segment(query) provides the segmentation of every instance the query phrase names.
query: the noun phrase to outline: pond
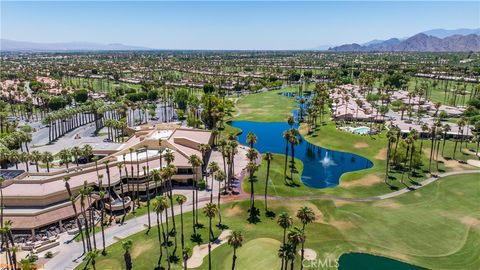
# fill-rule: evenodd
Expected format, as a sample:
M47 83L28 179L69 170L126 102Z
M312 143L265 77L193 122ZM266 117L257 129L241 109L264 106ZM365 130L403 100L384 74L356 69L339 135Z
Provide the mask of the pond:
M378 256L362 253L349 253L341 255L338 262L339 264L338 270L352 270L356 269L369 270L382 270L386 269L405 270L420 270L425 269L419 267L389 258Z
M295 148L295 157L302 160L304 166L301 178L303 183L309 187L318 188L325 188L337 186L340 178L343 173L365 169L372 167L373 163L369 160L361 156L350 153L331 150L311 144L305 140L299 134L300 143ZM263 153L270 152L284 154L285 152L286 143L282 136L284 131L291 128L287 123L272 123L244 121L234 121L229 124L244 131L238 137L239 143L246 144L246 137L249 132L253 132L257 137L257 142L254 146L259 152ZM298 123L293 126L298 129Z

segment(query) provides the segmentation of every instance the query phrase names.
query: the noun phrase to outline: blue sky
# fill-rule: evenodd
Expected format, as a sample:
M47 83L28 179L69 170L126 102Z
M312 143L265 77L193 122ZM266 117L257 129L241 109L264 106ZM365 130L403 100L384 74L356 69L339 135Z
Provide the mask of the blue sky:
M101 43L117 43L167 49L307 49L322 45L338 44L410 36L419 32L436 28L477 28L480 24L480 1L458 2L437 1L419 2L407 1L401 2L357 1L325 2L230 2L167 2L163 1L135 2L78 2L68 1L46 2L12 2L1 0L1 38L38 42L59 42L82 41Z

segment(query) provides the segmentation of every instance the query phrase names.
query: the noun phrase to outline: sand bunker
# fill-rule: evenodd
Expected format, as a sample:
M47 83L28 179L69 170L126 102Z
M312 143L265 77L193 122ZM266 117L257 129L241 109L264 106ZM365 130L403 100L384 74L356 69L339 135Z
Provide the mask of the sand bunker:
M359 143L355 143L354 146L354 147L359 149L368 148L369 145L367 143L363 142L357 142Z
M207 244L203 244L198 246L195 246L192 251L192 256L188 259L187 263L187 267L190 268L196 268L202 265L203 259L204 257L208 255L208 242ZM231 234L232 230L224 230L220 235L217 240L216 240L212 243L211 248L212 251L219 246L227 242L227 237Z
M312 249L304 249L304 258L307 260L315 260L317 257L317 253ZM301 250L300 251L299 249L298 254L301 255Z
M387 148L384 148L380 149L376 156L374 158L378 160L386 160L387 156Z
M378 177L377 175L373 174L368 174L363 177L359 179L350 181L341 181L340 185L344 187L354 187L371 186L382 182L383 180Z

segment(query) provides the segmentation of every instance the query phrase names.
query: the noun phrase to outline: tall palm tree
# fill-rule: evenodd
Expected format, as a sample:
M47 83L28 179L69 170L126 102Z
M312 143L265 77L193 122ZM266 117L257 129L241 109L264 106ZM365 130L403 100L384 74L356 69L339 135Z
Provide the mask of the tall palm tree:
M209 203L204 207L203 211L205 215L209 220L209 233L208 252L208 259L209 265L208 269L210 270L212 269L211 256L211 245L213 238L212 224L212 220L215 216L217 214L218 210L215 204L211 203Z
M104 220L105 210L105 205L104 201L106 193L104 191L100 191L99 194L99 195L101 202L101 213L100 220L102 240L102 254L106 255L105 242L104 226L105 224Z
M282 246L283 248L286 244L286 233L287 229L291 227L293 224L293 218L286 212L284 212L279 215L277 222L277 223L283 230L283 239ZM282 258L282 266L281 268L282 270L287 263L283 257Z
M61 159L65 164L67 169L69 168L69 163L71 160L71 153L69 149L65 148L65 149L60 150L59 155Z
M284 179L286 182L286 175L288 163L288 153L290 141L290 139L292 136L292 135L289 130L287 130L283 132L283 138L284 138L286 142L285 147L285 154L284 171Z
M42 157L41 153L37 150L33 150L30 154L31 158L31 160L35 162L36 167L36 171L39 172L39 162L41 161Z
M109 209L110 215L109 224L111 221L111 217L113 217L112 204L112 196L111 196L114 191L112 190L111 186L111 182L109 166L109 160L105 160L104 162L107 175L108 192L109 196Z
M76 221L82 241L83 247L83 251L85 255L86 249L86 248L84 236L82 230L82 225L79 219L74 197L71 191L69 182L70 178L71 177L66 176L64 179L65 187L69 196L70 202L71 200L72 208L73 208Z
M215 174L215 179L217 180L218 184L218 193L217 202L219 217L219 225L223 224L222 223L221 213L220 209L221 195L221 183L226 180L226 175L224 171L220 170L218 170Z
M315 214L311 208L305 206L300 208L297 212L296 217L301 220L302 226L302 231L304 235L305 233L305 226L310 223L314 221L315 221L316 217ZM304 255L304 242L306 241L302 241L301 244L301 260L303 263ZM301 264L300 269L302 270L303 268L303 264Z
M251 193L250 198L250 209L252 209L252 211L255 207L254 202L255 204L254 187L254 183L255 181L254 174L258 168L258 166L255 162L251 161L249 161L246 168L249 173L249 177Z
M214 178L215 174L219 169L218 163L216 162L210 162L208 165L208 169L211 175L210 195L210 203L214 202L213 201L213 192Z
M87 262L91 264L93 269L96 270L96 260L99 254L99 251L97 249L93 249L87 253L86 258Z
M71 151L72 157L73 155L77 168L79 165L79 158L82 154L82 153L81 149L77 146L76 146L72 148Z
M50 152L47 151L42 154L42 162L46 164L47 168L47 172L50 172L50 163L53 162L54 158L51 152Z
M246 140L247 144L251 147L249 148L253 148L255 143L257 142L257 137L254 133L250 132L247 135Z
M305 236L304 231L296 227L290 231L287 236L288 240L291 245L295 255L290 258L290 270L294 270L294 266L295 256L297 252L298 243L299 244L303 245L305 241L306 237Z
M291 147L291 162L293 167L295 166L295 162L294 157L295 157L294 152L295 146L300 143L300 142L297 136L298 135L298 131L295 129L293 128L289 130L291 135L289 139L289 140Z
M236 250L242 246L243 239L243 235L241 231L234 231L228 236L227 241L228 245L229 245L234 248L233 249L232 266L232 270L234 270L237 257L236 254Z
M196 175L198 170L202 165L202 159L196 155L194 154L190 156L188 161L191 165L195 175L194 176L193 184L194 186L192 190L192 214L193 220L192 218L193 226L193 230L195 234L196 232L196 224L198 224L198 204L197 197L195 196L198 192L197 187L198 176Z
M6 179L2 176L0 176L0 231L4 230L3 229L3 217L4 219L3 210L4 206L3 189L3 184L5 180ZM4 242L4 240L3 233L0 233L0 238L2 245Z
M265 182L264 196L265 204L265 212L268 212L267 199L268 184L269 178L270 168L271 162L273 159L273 155L271 152L267 152L264 156L264 158L267 162L267 170Z
M158 266L161 266L161 261L163 252L162 243L162 237L163 235L164 242L167 252L167 261L169 262L168 246L168 242L166 237L164 228L163 227L162 214L165 209L167 209L168 205L166 198L163 196L156 196L153 202L153 208L155 209L156 217L157 228L159 245L160 247L160 255L158 263ZM169 267L170 269L170 264Z
M133 244L132 240L128 239L130 240L122 241L122 248L124 251L124 258L126 269L127 270L131 270L133 267L132 260L131 256L130 251L133 245Z
M117 163L117 167L119 172L120 186L121 190L121 194L122 204L123 214L126 215L125 198L124 189L124 185L122 177L122 172L123 164L121 163ZM121 224L123 224L123 220L125 220L122 218Z
M180 209L181 227L181 240L182 256L184 267L185 270L187 267L187 263L188 255L185 250L184 235L184 231L183 212L183 204L185 203L186 199L187 198L183 196L179 196L176 198L176 202L180 205Z

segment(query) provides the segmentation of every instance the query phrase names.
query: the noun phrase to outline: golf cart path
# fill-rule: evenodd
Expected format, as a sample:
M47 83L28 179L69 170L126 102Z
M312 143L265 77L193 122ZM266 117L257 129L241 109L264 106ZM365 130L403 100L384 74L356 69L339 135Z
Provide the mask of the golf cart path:
M202 265L204 257L208 255L208 243L204 244L195 246L192 251L192 256L188 259L187 263L187 267L190 268L196 268ZM224 230L217 239L213 241L211 245L211 249L212 251L219 246L227 242L228 237L231 233L233 231L229 230Z
M442 178L455 175L472 174L480 173L480 170L464 170L462 171L456 171L443 173L433 177L428 178L424 180L417 185L412 185L396 191L382 195L362 198L341 197L337 196L329 195L316 195L296 197L269 196L267 198L274 200L281 200L298 201L305 200L324 199L341 200L355 202L364 202L382 200L391 198L413 191L423 187ZM259 199L265 198L263 195L256 195L255 197Z

